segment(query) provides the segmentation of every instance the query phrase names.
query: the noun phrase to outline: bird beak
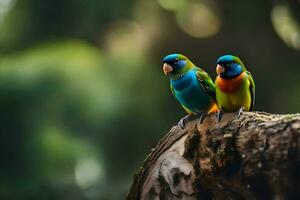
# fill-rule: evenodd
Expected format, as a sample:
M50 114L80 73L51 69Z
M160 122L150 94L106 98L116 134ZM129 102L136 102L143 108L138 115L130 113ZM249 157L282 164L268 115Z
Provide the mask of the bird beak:
M225 68L222 66L218 64L216 68L216 73L219 75L225 71Z
M173 71L173 67L166 63L164 63L163 67L163 71L165 75L166 75L171 72Z

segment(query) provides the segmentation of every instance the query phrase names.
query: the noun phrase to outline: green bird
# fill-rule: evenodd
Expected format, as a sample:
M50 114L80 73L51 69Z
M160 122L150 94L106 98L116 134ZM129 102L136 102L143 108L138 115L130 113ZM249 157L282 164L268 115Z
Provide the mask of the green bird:
M247 71L244 65L241 60L237 56L229 55L225 55L220 57L217 61L217 65L216 69L217 75L215 82L216 88L216 96L217 104L219 108L218 117L218 121L220 121L222 116L223 111L226 112L233 112L237 111L237 115L239 118L243 111L249 111L253 110L255 99L255 84L251 73Z
M195 66L186 56L179 54L170 54L163 59L163 70L165 75L169 76L170 80L170 87L173 94L179 103L188 114L179 121L178 125L184 128L186 122L190 120L194 116L200 115L200 123L202 123L204 116L212 112L217 112L217 106L215 102L215 86L208 73L201 69Z

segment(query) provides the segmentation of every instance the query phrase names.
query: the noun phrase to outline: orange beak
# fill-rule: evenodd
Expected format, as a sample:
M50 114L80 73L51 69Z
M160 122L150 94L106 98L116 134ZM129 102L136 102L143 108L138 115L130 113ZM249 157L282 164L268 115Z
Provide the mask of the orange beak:
M163 67L163 71L165 75L166 75L171 72L173 71L173 70L172 66L168 65L170 64L164 63Z
M219 75L225 71L225 68L222 66L218 64L216 68L216 73Z

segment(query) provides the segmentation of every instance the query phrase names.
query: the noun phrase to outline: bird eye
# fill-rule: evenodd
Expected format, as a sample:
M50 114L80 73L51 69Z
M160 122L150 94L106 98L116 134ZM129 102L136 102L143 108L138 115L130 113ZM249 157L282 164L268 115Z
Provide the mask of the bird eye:
M174 64L177 64L179 61L180 60L176 58L174 62Z

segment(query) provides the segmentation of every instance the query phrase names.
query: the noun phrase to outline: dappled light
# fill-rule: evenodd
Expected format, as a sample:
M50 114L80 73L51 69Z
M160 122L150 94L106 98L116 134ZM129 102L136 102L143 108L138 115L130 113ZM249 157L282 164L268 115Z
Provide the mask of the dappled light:
M1 29L1 24L3 19L4 19L5 16L13 6L16 0L0 0L0 27Z
M179 10L186 6L187 6L188 2L187 0L175 0L177 1L169 0L157 0L157 1L161 7L167 10L174 11Z
M292 15L291 11L290 10L287 6L283 5L277 5L272 9L271 18L272 22L275 30L278 35L289 47L300 50L300 25Z
M124 20L120 20L115 22L111 24L107 31L107 37L105 38L106 46L108 53L112 56L116 58L128 60L132 57L136 59L144 55L147 48L147 35L139 24L133 21Z
M84 192L87 197L93 199L99 199L99 193L97 193L97 187L99 183L99 182L104 181L105 172L104 171L103 167L96 158L91 158L90 155L82 155L82 158L78 159L77 163L75 167L75 176L76 182L79 186Z
M221 26L220 21L218 17L211 8L206 5L202 3L191 3L184 7L182 9L178 10L177 16L177 20L180 27L184 32L193 37L200 38L205 38L210 37L216 35L219 31Z

